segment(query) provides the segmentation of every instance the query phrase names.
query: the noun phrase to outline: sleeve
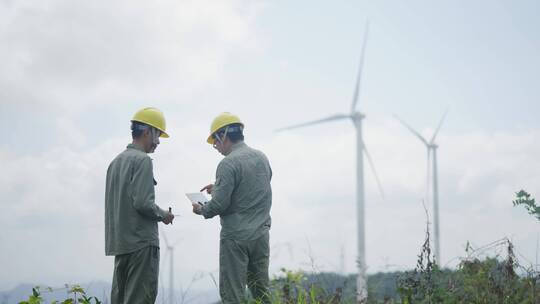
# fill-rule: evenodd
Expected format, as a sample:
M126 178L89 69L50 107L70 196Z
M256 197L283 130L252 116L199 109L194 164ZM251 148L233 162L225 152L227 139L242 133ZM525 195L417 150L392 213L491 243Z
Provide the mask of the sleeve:
M212 192L212 199L202 207L202 215L207 219L223 213L228 209L231 203L231 198L235 185L235 175L233 166L226 161L222 161L218 166L216 173L216 180Z
M269 173L269 177L270 181L272 180L273 172L269 161L267 157L265 156L266 163L268 167Z
M133 198L133 207L137 212L148 219L156 221L162 221L166 212L159 207L155 203L154 181L153 174L153 167L151 159L149 157L145 157L135 168L131 182L131 186Z

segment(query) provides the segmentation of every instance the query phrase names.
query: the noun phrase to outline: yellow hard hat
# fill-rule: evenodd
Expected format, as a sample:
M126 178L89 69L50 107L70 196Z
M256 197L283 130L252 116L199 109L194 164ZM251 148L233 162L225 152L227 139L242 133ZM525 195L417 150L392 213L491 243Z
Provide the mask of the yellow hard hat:
M208 143L213 145L215 141L213 137L214 133L216 132L222 128L232 124L240 124L244 126L239 117L235 115L228 112L223 112L214 119L211 124L210 130L210 134L207 140Z
M159 109L151 107L147 107L140 110L136 112L131 121L135 121L143 123L151 126L161 131L160 137L167 138L170 136L166 132L166 124L165 119L163 113Z

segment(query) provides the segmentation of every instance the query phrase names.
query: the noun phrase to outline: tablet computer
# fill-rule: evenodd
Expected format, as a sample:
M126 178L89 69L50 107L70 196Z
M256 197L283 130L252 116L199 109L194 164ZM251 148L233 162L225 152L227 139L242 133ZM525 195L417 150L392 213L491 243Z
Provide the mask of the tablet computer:
M203 205L207 203L209 201L207 197L202 193L201 192L198 192L194 193L186 193L186 195L191 202L192 203L198 203Z

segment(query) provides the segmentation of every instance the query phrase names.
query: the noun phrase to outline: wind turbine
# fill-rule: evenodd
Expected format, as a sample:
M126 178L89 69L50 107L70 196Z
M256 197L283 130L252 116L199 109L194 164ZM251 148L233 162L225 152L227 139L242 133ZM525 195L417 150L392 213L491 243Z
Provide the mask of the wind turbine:
M440 249L439 210L438 180L437 155L437 151L438 145L434 142L449 110L446 110L441 119L438 126L429 142L419 133L401 119L395 115L393 116L418 138L427 148L427 175L426 200L428 200L430 192L430 182L432 186L433 201L434 233L435 257L435 263L439 265L441 260ZM432 180L430 181L431 171L430 168L431 164L433 168Z
M358 252L357 265L357 303L367 303L367 283L365 253L365 213L364 209L365 201L363 152L367 159L375 176L378 187L383 197L384 195L370 155L364 143L362 135L362 121L366 116L356 109L360 92L360 86L366 45L368 36L369 22L366 26L358 71L350 111L348 114L338 114L317 120L299 124L279 129L275 131L283 131L332 121L346 119L351 119L356 129L356 139L357 165L356 172L357 176L356 187L357 217L357 248Z
M163 236L166 246L166 251L165 255L169 254L169 299L168 303L172 303L171 304L175 303L174 292L174 275L173 277L174 269L174 246L175 246L177 242L176 243L170 246L168 240L164 231L161 231L161 235Z

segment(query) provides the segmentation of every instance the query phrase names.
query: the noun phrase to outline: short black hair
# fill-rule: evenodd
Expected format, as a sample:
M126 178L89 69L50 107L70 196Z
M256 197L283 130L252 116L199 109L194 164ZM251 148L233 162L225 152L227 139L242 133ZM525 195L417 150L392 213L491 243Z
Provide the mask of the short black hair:
M131 123L132 139L136 139L141 137L143 135L144 129L145 131L148 127L149 126L145 124L137 121L132 121Z
M229 125L228 126L221 129L216 132L221 138L225 132L225 131L228 128L226 137L233 143L236 143L244 140L243 129L243 125L238 123L233 124Z

